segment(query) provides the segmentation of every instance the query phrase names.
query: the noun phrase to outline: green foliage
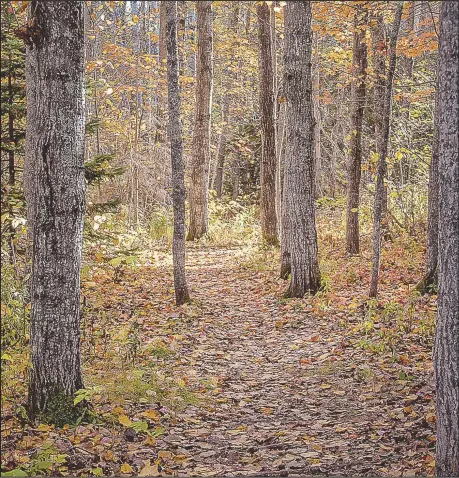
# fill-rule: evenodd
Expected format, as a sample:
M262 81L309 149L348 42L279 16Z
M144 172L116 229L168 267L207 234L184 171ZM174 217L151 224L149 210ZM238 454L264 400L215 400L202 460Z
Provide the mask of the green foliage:
M256 205L245 205L235 201L229 201L214 199L209 202L209 231L204 241L214 244L223 245L231 245L251 243L257 243L259 240L259 225L257 220Z
M2 2L1 5L1 81L2 86L1 91L1 120L2 126L1 147L2 151L11 151L23 153L22 142L25 135L25 115L26 111L25 100L25 75L24 71L25 61L25 51L24 42L15 35L14 31L17 26L16 18L8 8L9 2ZM12 139L7 133L8 129L9 113L11 113L13 118L13 135Z
M113 158L114 159L116 154L100 154L95 156L88 161L85 162L85 177L87 182L91 184L114 178L123 174L125 168L112 165Z
M1 340L2 352L12 348L25 345L28 339L30 306L29 304L27 288L24 280L17 277L13 266L6 263L2 263L1 276ZM2 353L2 359L5 359Z
M84 419L92 418L89 408L89 403L84 399L80 400L75 403L76 399L73 397L61 392L55 392L49 399L45 410L39 416L39 420L43 423L53 424L59 427L61 427L67 424L72 425L79 424Z
M161 244L168 245L172 244L173 230L173 220L171 208L163 207L158 207L153 209L148 224L148 229L149 237L155 242Z

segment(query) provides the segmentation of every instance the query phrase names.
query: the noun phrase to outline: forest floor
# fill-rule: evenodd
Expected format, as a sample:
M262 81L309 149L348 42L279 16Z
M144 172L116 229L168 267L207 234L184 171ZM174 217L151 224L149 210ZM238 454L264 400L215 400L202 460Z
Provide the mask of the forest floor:
M11 404L24 398L23 377L20 373L5 405L2 429L2 470L23 468L30 474L154 475L221 476L247 475L288 476L313 474L391 476L432 475L434 467L435 423L431 353L435 296L415 297L409 293L421 273L420 252L411 242L396 241L385 246L379 301L367 301L369 266L368 254L350 259L342 253L342 241L321 235L321 264L326 289L316 297L299 300L281 299L287 283L277 278L278 252L245 247L190 245L186 265L194 303L181 307L174 306L169 255L159 252L149 264L126 268L114 278L113 271L102 267L94 268L91 278L83 283L84 313L83 351L86 387L96 413L94 422L60 428L44 424L25 424Z

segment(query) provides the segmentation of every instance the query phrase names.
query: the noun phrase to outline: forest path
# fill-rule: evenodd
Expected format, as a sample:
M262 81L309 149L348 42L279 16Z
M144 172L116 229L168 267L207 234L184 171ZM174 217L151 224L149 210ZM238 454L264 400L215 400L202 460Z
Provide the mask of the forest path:
M41 463L37 450L57 449L66 462L51 469L52 475L105 476L283 476L306 475L397 476L432 475L434 466L435 420L432 379L430 318L434 309L433 299L427 296L405 306L406 288L396 285L414 276L409 267L399 269L400 257L384 271L379 308L364 311L359 305L365 300L369 275L363 260L346 258L333 243L322 266L330 284L329 291L313 298L282 300L286 283L277 277L278 257L268 252L240 247L228 248L188 243L187 272L193 304L175 307L170 251L154 251L152 260L116 272L94 261L82 285L84 300L82 346L85 383L96 413L96 422L58 428L44 424L24 424L17 418L13 406L25 400L27 379L25 372L2 418L2 457L6 470Z
M273 271L258 272L243 259L244 251L235 249L205 249L193 247L188 251L187 272L193 299L199 306L199 314L185 320L177 314L174 330L184 337L176 351L180 360L174 364L174 373L209 385L205 406L191 406L177 415L175 424L170 424L167 434L159 439L159 445L172 452L168 465L173 473L191 475L293 475L297 474L386 475L401 476L403 467L411 477L417 457L411 462L410 448L417 446L410 429L413 424L410 420L393 420L394 413L410 403L403 400L409 391L402 385L395 389L389 386L390 376L382 370L374 371L367 356L348 345L334 315L318 318L308 310L308 299L285 302L281 298L285 283L277 278ZM174 455L179 463L172 464Z

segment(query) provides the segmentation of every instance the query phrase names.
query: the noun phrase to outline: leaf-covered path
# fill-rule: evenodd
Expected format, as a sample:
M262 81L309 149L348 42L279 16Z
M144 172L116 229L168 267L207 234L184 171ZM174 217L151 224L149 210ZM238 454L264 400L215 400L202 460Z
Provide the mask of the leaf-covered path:
M238 247L226 248L198 245L188 246L187 271L194 303L178 308L174 305L169 254L156 253L150 265L140 264L115 273L92 262L93 272L83 280L84 311L82 340L86 382L97 416L96 423L58 429L45 424L21 426L13 410L3 420L3 462L8 470L25 464L32 470L44 461L40 450L55 450L62 458L62 465L53 468L53 474L223 476L248 475L287 476L317 474L336 475L407 476L432 474L435 440L430 333L421 333L432 310L432 298L421 298L405 304L407 271L389 265L382 278L382 306L364 307L368 273L356 262L344 257L331 241L324 267L335 287L315 298L288 301L281 299L286 283L276 277L277 254ZM16 388L14 403L20 402L26 391Z
M188 259L188 277L200 312L192 319L175 314L174 332L183 337L176 351L180 361L175 363L175 372L201 383L213 384L205 406L191 406L176 417L176 424L168 427L168 434L158 441L171 453L170 465L180 474L210 475L253 474L285 475L300 474L369 474L412 475L424 465L429 465L431 443L425 439L433 433L423 413L409 415L416 409L422 411L431 401L431 388L426 384L395 382L390 372L372 365L373 360L350 346L333 313L319 318L308 310L308 300L284 302L280 299L285 283L277 279L273 272L255 272L243 260L243 251L228 249L203 250L198 248L190 251ZM175 454L183 460L180 466L173 466Z

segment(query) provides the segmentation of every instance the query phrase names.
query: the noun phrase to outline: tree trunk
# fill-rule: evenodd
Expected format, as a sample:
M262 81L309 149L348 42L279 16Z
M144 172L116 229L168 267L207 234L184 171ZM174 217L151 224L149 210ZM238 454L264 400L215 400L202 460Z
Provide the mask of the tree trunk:
M434 362L436 385L437 429L436 452L436 476L454 477L459 475L459 152L458 148L459 114L458 99L459 75L459 3L451 1L441 2L439 58L439 193L440 200L439 215L439 237L438 278L439 286L437 324L435 341Z
M190 225L188 233L188 240L200 239L208 231L208 197L210 162L210 134L213 76L213 62L212 1L201 1L196 3L197 11L197 20L198 42L195 120L193 139L193 152L189 200L190 216Z
M236 201L238 197L239 193L240 179L241 174L240 163L240 158L239 156L234 159L232 171L232 195L231 197L233 201Z
M159 10L160 8L160 27L158 59L159 67L159 83L157 97L157 104L156 115L158 119L164 118L165 100L166 102L164 91L165 93L166 71L166 58L167 54L166 47L166 1L161 0ZM156 126L155 143L161 143L164 141L164 136L161 124L157 122Z
M439 102L439 86L437 77L437 89L435 102L434 125L434 134L432 148L432 156L429 171L428 202L428 209L426 269L425 275L417 285L416 290L422 294L432 291L438 283L438 273L437 269L438 259L438 232L439 210L439 185L438 181L439 143L439 123L440 119ZM438 65L438 70L440 69L440 65Z
M368 13L366 8L362 5L357 5L354 21L353 65L352 100L351 127L350 153L347 171L348 176L346 236L346 251L350 254L358 254L360 249L359 242L359 208L360 202L359 197L361 173L362 142L362 127L365 103L366 87L367 50L365 39L365 26L367 22Z
M312 89L311 64L312 47L311 2L307 1L287 2L285 9L285 35L284 82L287 101L287 137L284 182L284 193L288 198L286 215L291 264L291 283L286 293L286 297L302 297L307 293L315 294L320 288L320 273L318 263L318 251L314 204L314 127Z
M13 105L14 95L12 85L12 60L10 55L9 58L9 64L7 85L8 87L8 129L9 141L8 162L8 171L9 175L8 179L8 183L11 187L15 185L15 159L14 154L13 145L16 146L16 142L14 134L14 122Z
M29 380L29 411L32 418L38 417L58 423L68 417L73 407L73 393L83 387L80 364L80 276L85 198L84 159L84 36L83 3L77 1L57 2L33 1L31 5L31 21L36 27L33 39L28 45L26 72L27 92L28 116L26 138L26 167L31 169L28 173L31 180L27 183L26 192L32 228L33 242L31 291L31 368Z
M174 217L173 252L174 286L175 290L176 304L181 305L190 301L185 272L185 242L186 226L185 203L186 192L184 179L185 171L185 164L183 155L182 132L180 117L181 102L178 78L178 50L177 27L177 1L169 1L165 3L166 15L167 74L168 92L169 134L171 145L172 185L172 194Z
M373 221L373 243L372 266L372 272L369 296L376 297L378 288L382 235L382 222L384 206L384 198L386 195L384 181L387 169L386 159L388 154L388 149L390 134L390 126L392 103L392 91L397 57L396 50L398 35L403 7L403 2L398 2L394 21L390 37L389 58L389 65L385 89L384 102L383 121L381 135L381 149L380 147L377 169L377 178L375 192L374 210Z
M229 96L227 92L223 100L222 116L223 124L219 142L218 146L216 162L215 173L214 188L219 199L222 195L223 189L223 180L224 166L226 151L228 129L227 122L228 124L229 108Z
M277 168L276 153L275 103L271 28L270 19L270 7L263 1L257 7L259 35L259 72L260 106L262 137L262 150L260 184L261 189L260 202L261 227L263 240L268 244L278 244L278 223L276 207L276 172Z
M372 43L373 47L373 64L375 75L375 80L373 90L373 111L375 130L375 135L376 151L379 157L381 156L383 137L385 107L384 102L386 87L386 66L387 44L385 32L384 18L381 13L376 13L374 20L374 26L371 30ZM386 187L384 187L383 196L383 203L382 208L384 217L387 207L387 196Z

